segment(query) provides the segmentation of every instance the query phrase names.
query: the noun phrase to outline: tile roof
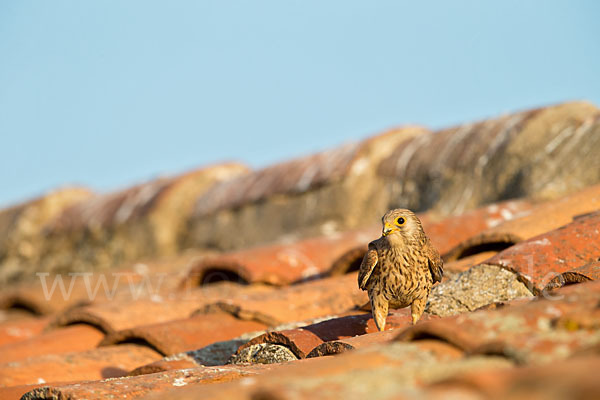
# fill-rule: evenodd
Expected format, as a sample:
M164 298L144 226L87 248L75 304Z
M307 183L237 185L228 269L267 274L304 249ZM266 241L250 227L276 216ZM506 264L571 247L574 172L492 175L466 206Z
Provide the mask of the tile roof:
M161 355L147 347L134 344L124 344L116 346L109 346L73 353L51 354L0 364L0 386L12 386L37 383L102 379L106 378L122 376L138 365L161 359Z
M174 177L160 178L113 193L85 197L82 201L68 203L71 207L64 207L53 214L53 218L47 218L37 228L40 232L35 248L36 252L29 256L24 255L13 264L21 270L39 272L62 272L100 270L118 266L122 263L146 257L156 257L170 255L179 252L180 235L185 234L186 221L195 199L213 184L248 172L247 167L236 163L226 163L196 170Z
M65 244L64 252L72 261L89 250L89 275L67 276L62 290L54 274L21 281L0 289L0 399L68 399L315 398L543 398L600 397L596 371L600 364L600 183L594 150L598 144L598 109L583 103L569 103L431 133L419 128L395 130L357 144L249 173L240 166L239 177L214 186L194 181L194 176L160 179L110 195L66 198L54 207L26 204L0 212L0 249L16 249L14 238L61 248L61 240L78 237L76 245ZM416 326L411 325L408 309L390 310L385 332L376 332L365 293L357 288L357 270L368 242L380 235L380 208L417 200L424 210L419 214L426 232L445 259L445 277L431 292L425 314ZM154 237L178 248L158 256L139 244L165 227L164 237ZM32 258L11 256L11 268L0 251L0 274ZM43 259L40 247L34 250L42 272L54 261ZM122 263L116 263L121 246L132 246ZM30 234L14 233L17 226L31 226ZM202 242L201 229L215 240ZM183 250L200 242L210 247ZM222 234L235 231L228 243ZM222 194L232 195L219 205Z
M572 221L575 217L595 211L600 209L600 185L594 185L563 197L536 205L535 208L518 213L515 217L502 221L498 221L494 225L480 231L458 244L447 255L447 259L456 259L468 254L473 248L486 247L495 243L506 243L513 244L555 229Z
M336 274L344 273L348 268L348 264L354 261L354 257L349 257L349 253L358 248L360 259L366 250L366 246L380 231L379 226L371 229L352 231L316 238L301 240L288 244L282 244L263 246L204 258L191 268L188 279L184 285L196 285L214 281L227 280L235 280L247 283L265 283L275 285L284 285L326 275L333 271Z
M19 342L35 336L41 333L45 328L49 322L49 318L25 318L12 321L8 321L0 322L0 346L13 343Z
M509 248L489 259L484 263L500 266L516 273L521 281L526 282L532 292L539 294L545 287L549 280L555 278L556 275L567 272L592 262L597 261L600 257L600 211L592 214L578 218L573 222L555 230L534 237Z
M66 188L53 191L40 197L18 205L0 211L0 285L22 278L24 274L19 266L24 259L38 260L40 256L40 250L37 243L42 239L45 225L70 207L92 197L92 192L83 188Z
M88 350L95 348L100 342L104 336L102 332L90 325L76 324L42 333L28 339L2 346L0 346L0 364L16 361L47 354L58 354L76 352Z
M376 166L401 141L428 132L423 128L410 126L391 130L358 143L351 143L338 148L274 165L216 186L198 199L195 212L190 221L190 231L186 242L189 247L206 247L227 250L239 249L286 239L295 239L326 234L360 227L380 217L385 206L385 200L375 173Z
M108 335L100 342L100 346L104 346L130 342L139 343L148 343L149 346L165 356L201 348L215 342L231 339L248 332L261 331L268 327L264 324L250 320L241 320L228 313L208 313L198 315L194 317L150 325L137 326L133 328L117 331Z
M443 213L462 212L476 206L512 197L555 198L598 182L599 159L593 155L600 145L598 133L600 129L600 111L590 103L574 102L544 108L529 110L418 136L399 145L388 159L382 162L379 169L381 175L390 179L391 202L389 208L400 206L416 210L435 209Z

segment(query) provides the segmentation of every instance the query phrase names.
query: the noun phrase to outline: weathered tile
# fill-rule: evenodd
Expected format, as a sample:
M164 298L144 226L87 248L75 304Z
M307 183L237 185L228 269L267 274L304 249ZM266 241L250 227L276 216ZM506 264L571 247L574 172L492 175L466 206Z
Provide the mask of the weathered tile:
M521 281L526 283L531 291L537 294L541 293L550 280L563 273L597 260L600 258L600 211L589 215L578 218L574 221L560 228L534 237L509 248L484 262L490 265L496 265L516 273Z
M368 300L365 292L358 289L355 272L350 274L322 279L285 287L268 293L259 292L215 302L207 306L198 312L218 310L229 312L241 319L250 319L262 322L270 326L276 326L286 322L301 321L343 313L365 304Z
M600 298L600 282L589 282L565 287L557 290L545 298L527 302L520 302L512 306L499 308L495 310L483 310L430 321L408 328L396 338L401 341L413 341L422 338L436 338L472 354L501 354L519 363L543 363L565 358L580 349L600 342L600 332L596 329L578 329L584 326L571 323L560 323L576 316L587 316L589 320L597 319L596 307Z
M139 343L146 343L150 348L154 349L163 355L170 355L201 348L215 342L232 339L244 333L263 330L268 326L259 322L248 320L241 320L228 313L207 313L207 314L150 325L137 326L133 328L113 332L105 337L99 345L104 346L130 342Z
M89 325L78 324L64 327L39 334L31 338L15 343L6 344L0 347L0 364L6 363L47 354L57 354L83 351L95 348L103 338L104 334L97 329Z
M380 160L389 155L396 145L404 140L427 132L424 128L407 126L376 135L359 143L350 143L333 149L273 165L214 187L198 199L194 215L191 219L188 240L188 247L207 247L230 250L278 241L289 241L357 228L376 220L387 210L387 197L375 170Z
M347 266L342 264L349 251L358 247L364 254L367 244L378 230L371 229L367 230L353 231L303 240L288 244L281 244L258 247L205 258L201 260L192 267L183 285L193 286L205 284L217 281L228 280L238 281L246 283L255 283L260 282L275 285L284 285L329 274L333 271L336 274L344 273Z
M558 228L571 222L577 217L600 209L600 185L595 185L560 198L535 205L524 215L518 215L514 218L502 221L476 235L463 241L445 255L448 260L461 258L479 248L505 244L506 245L514 244L519 242Z
M381 162L379 169L380 176L389 181L388 188L391 200L389 208L402 207L419 211L432 209L444 214L459 213L480 205L510 198L529 197L540 199L555 198L599 182L600 160L595 155L600 145L600 113L594 105L582 102L573 102L537 109L529 110L421 135L400 144L388 158Z
M162 358L158 353L146 347L133 344L124 344L116 346L110 346L74 353L44 355L18 361L0 364L0 387L49 382L59 382L98 379L123 376L136 366L142 365Z
M127 399L136 399L148 394L165 392L171 389L183 388L193 385L205 385L226 382L239 379L243 377L250 377L273 370L274 366L257 365L255 366L243 366L201 367L135 376L117 378L63 385L63 386L56 385L35 389L23 396L23 400L44 399L53 399L88 400L112 398Z
M44 330L49 322L49 318L46 317L42 318L31 317L14 321L7 321L0 323L0 346L20 342L26 340L39 334Z
M299 328L280 331L270 331L251 340L238 349L235 356L237 362L244 362L248 356L247 352L265 351L261 348L256 347L265 344L287 347L297 359L305 358L312 350L326 342L350 338L378 331L370 313L367 314L351 315L332 319ZM391 310L386 322L386 329L394 330L411 326L411 318L408 309L401 310ZM423 322L435 317L424 313ZM251 358L245 362L252 362Z
M64 210L93 196L92 192L84 188L66 188L53 191L37 198L0 211L0 287L8 287L7 283L12 282L18 279L29 278L21 266L23 260L38 261L41 256L38 242L43 239L45 225Z

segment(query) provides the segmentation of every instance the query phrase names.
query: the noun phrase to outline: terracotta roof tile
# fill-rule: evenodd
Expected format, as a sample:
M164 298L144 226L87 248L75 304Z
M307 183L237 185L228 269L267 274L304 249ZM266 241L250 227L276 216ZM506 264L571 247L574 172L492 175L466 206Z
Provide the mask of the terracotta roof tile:
M190 386L146 397L150 399L176 399L211 398L221 399L234 398L245 399L268 398L282 399L293 398L315 398L324 399L357 398L383 399L394 398L414 398L417 388L423 385L452 375L483 368L505 368L512 365L508 360L496 357L472 357L465 359L457 359L455 355L425 351L417 345L392 343L384 345L374 345L333 357L320 357L296 361L280 365L271 372L218 385Z
M271 245L233 252L203 259L193 266L184 284L191 286L223 280L237 280L248 283L261 282L276 285L283 285L313 278L330 273L333 269L335 274L343 273L348 266L344 264L349 251L359 247L362 255L366 251L366 244L371 241L380 228L357 231L353 231L322 237L303 240L288 244ZM353 259L345 262L353 262Z
M348 173L359 149L359 144L348 144L337 148L265 168L223 183L210 190L198 200L195 211L196 215L206 215L224 208L237 207L248 202L254 202L279 193L296 193L303 192L309 189L332 181L339 180Z
M150 257L168 256L180 252L180 237L186 234L186 221L196 198L213 184L247 172L247 167L234 163L225 163L196 170L174 177L160 178L116 192L97 196L68 208L45 226L43 239L38 242L39 254L38 259L24 258L18 266L32 275L36 272L42 271L49 272L96 271L117 267L124 263Z
M516 243L555 229L571 222L575 217L595 211L600 209L600 185L595 185L561 198L536 205L524 215L502 222L464 241L447 253L446 259L451 260L459 258L471 252L475 248L485 247L495 243Z
M290 349L298 359L306 358L312 350L326 342L350 338L359 335L378 332L370 313L329 319L318 323L290 330L268 332L251 340L239 348L236 355L253 346L265 343L281 345ZM397 329L407 327L411 324L411 318L407 308L402 310L394 310L388 315L386 325L387 330ZM435 317L424 313L423 322Z
M398 129L394 129L366 140L360 143L351 143L329 150L274 165L221 184L215 187L198 200L196 207L196 214L200 216L212 213L222 208L235 208L247 203L259 201L276 194L286 194L301 193L316 187L340 180L350 173L359 164L370 161L371 154L379 141L384 143L397 142L425 132L425 128L415 127L404 127Z
M120 302L116 301L70 309L57 316L51 323L51 327L60 327L79 323L91 325L108 334L123 330L132 328L150 323L159 323L189 317L199 306L193 301L175 301L163 299L159 301L145 300Z
M532 238L509 248L489 259L485 263L502 267L514 272L527 284L531 291L537 294L541 292L549 281L557 275L571 270L597 260L600 258L600 213L597 213L578 218L573 222L560 228Z
M46 383L37 383L39 384L21 385L5 387L0 387L0 398L4 400L20 400L24 394L29 392L37 388L41 387L46 386Z
M391 342L398 334L398 330L389 330L365 334L342 338L332 339L325 341L312 349L306 356L306 358L311 358L339 354L343 353L347 351L375 344L379 344Z
M567 285L581 282L600 280L600 262L596 262L593 262L560 274L551 279L549 283L546 286L544 290L547 291Z
M518 399L532 398L539 399L547 398L558 399L575 398L579 399L596 398L600 392L600 382L597 378L597 372L600 367L600 357L587 357L538 366L521 367L510 369L491 369L469 372L433 384L428 391L433 396L438 395L442 398L447 397L450 392L458 392L465 396L476 398L503 399L509 398Z
M600 167L600 162L593 154L600 144L597 133L600 128L600 113L596 107L587 103L575 102L510 114L496 118L421 135L400 144L390 157L382 162L379 169L381 176L388 179L391 199L390 209L399 206L416 210L434 209L444 214L461 212L479 205L513 197L554 198L598 182L597 171Z
M501 354L520 363L539 363L564 358L581 348L600 342L600 332L581 329L567 330L574 325L557 324L559 321L574 315L595 315L595 310L600 299L600 282L593 282L558 289L551 298L532 301L509 307L505 307L495 310L484 310L431 321L408 328L397 337L401 341L413 341L422 338L435 338L454 345L466 352L473 354Z
M8 321L0 323L0 346L16 343L26 340L39 334L44 330L49 322L49 318L27 318L14 321Z
M230 179L248 171L246 166L236 163L224 163L195 170L173 177L163 177L116 192L94 197L89 201L70 208L54 221L49 228L52 231L57 229L71 231L89 227L106 227L134 220L152 212L158 203L169 201L164 198L174 191L180 190L181 186L194 182L199 183L199 190L188 190L197 194L201 193L209 186L217 182Z
M241 320L227 313L210 313L189 318L171 321L157 324L140 326L111 333L99 344L103 346L130 342L139 343L146 343L164 356L201 348L215 342L232 339L244 333L249 332L264 330L266 325L255 321Z
M368 299L366 293L358 289L356 282L356 273L327 278L286 287L266 293L250 293L236 299L227 299L210 304L200 311L205 312L216 310L227 311L242 319L250 319L262 322L270 326L276 326L285 322L302 321L346 312L366 303Z
M137 300L132 300L130 296L102 303L93 304L69 309L59 314L51 321L50 328L69 325L77 323L89 324L108 334L150 324L156 324L176 320L188 318L193 312L207 304L212 304L221 300L241 298L251 294L259 297L273 290L259 285L241 286L226 282L205 287L170 293L165 293L150 297Z
M492 204L472 210L456 215L443 218L436 218L430 213L425 213L426 218L422 218L423 228L444 259L450 261L460 257L446 255L452 250L461 243L506 221L509 221L529 214L535 206L530 202L526 200L511 200ZM484 251L484 249L478 250L474 249L470 253ZM461 258L470 254L465 251Z
M105 335L97 329L88 325L79 325L73 325L43 333L23 341L0 346L0 364L46 354L56 354L83 351L95 348Z
M147 394L164 392L173 389L194 385L203 385L226 382L239 379L243 377L250 377L273 370L280 366L256 365L254 366L235 366L205 367L168 371L159 373L102 380L59 386L53 386L36 389L26 394L22 399L53 399L57 398L75 400L102 400L108 398L133 399L142 397Z
M386 199L383 195L381 183L374 174L378 162L389 154L398 142L427 132L421 127L403 127L370 138L359 143L343 145L338 148L270 166L214 187L198 199L195 212L191 218L187 246L192 247L231 250L284 240L293 240L361 227L380 217L386 210Z
M0 285L4 287L7 282L11 282L22 277L23 272L19 265L22 259L35 259L39 257L37 242L41 241L44 225L69 207L91 197L93 193L83 188L65 188L53 191L40 197L6 209L0 210Z
M146 347L133 344L124 344L116 346L110 346L74 353L54 354L39 356L14 362L5 363L0 365L0 386L12 386L45 382L57 382L98 379L123 376L136 366L160 359L161 355Z
M468 270L472 267L479 264L497 254L499 252L493 251L483 251L485 252L477 253L472 255L466 256L460 259L444 263L444 275L443 279L448 279L448 277L454 273L463 272Z

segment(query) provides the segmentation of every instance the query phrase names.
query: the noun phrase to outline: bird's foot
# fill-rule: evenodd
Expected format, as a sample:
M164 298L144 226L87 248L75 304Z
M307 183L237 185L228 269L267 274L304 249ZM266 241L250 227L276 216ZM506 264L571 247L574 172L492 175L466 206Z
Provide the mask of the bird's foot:
M416 314L412 314L412 324L415 325L417 323L420 318L420 316Z

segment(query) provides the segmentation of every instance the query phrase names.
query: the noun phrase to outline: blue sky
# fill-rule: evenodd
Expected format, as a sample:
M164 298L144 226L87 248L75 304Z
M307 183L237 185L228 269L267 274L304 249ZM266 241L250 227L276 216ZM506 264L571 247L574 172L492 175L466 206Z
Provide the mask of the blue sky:
M441 127L523 108L582 98L600 105L600 1L293 1L121 1L44 1L8 0L0 2L0 205L8 204L66 184L82 184L103 192L162 174L170 174L221 160L243 160L255 168L361 138L406 122Z

